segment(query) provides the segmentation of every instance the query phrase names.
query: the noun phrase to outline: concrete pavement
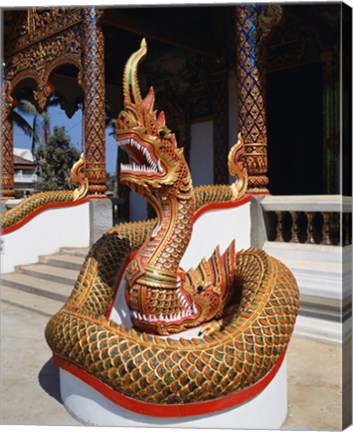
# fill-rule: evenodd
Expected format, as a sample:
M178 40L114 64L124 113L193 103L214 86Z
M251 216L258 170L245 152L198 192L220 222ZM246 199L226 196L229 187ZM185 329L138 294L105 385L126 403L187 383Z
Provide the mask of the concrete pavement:
M37 312L19 308L13 305L1 303L1 404L0 419L2 425L78 425L79 423L70 416L61 403L58 384L58 372L51 360L51 353L44 339L44 331L48 317ZM288 351L289 407L288 417L282 429L299 430L341 430L342 420L341 386L342 376L341 347L323 344L303 339L293 338Z
M86 254L87 250L63 250L54 256L43 257L40 264L24 266L19 273L2 276L1 292L1 339L0 343L1 359L0 379L1 383L0 424L5 425L42 425L71 426L80 424L70 416L61 403L58 378L58 371L51 359L51 352L44 338L44 329L50 317L57 312L70 293L80 267ZM342 406L342 397L344 393L346 405L351 407L351 342L343 349L336 345L330 345L293 336L287 352L288 380L288 417L282 429L291 430L338 430L342 428L342 418L345 418L343 425L349 424L350 412Z

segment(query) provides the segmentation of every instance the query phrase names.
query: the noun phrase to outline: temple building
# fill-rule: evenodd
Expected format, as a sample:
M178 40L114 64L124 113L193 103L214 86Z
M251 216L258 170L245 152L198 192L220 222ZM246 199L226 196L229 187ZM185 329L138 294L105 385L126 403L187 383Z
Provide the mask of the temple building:
M13 9L2 9L4 50L2 59L1 148L1 199L8 207L15 196L19 159L14 154L13 125L12 115L18 100L28 100L42 113L52 97L56 97L68 117L82 109L82 144L85 160L89 214L81 225L88 225L90 247L113 223L113 218L122 222L145 220L153 215L153 209L134 192L121 185L116 188L114 197L107 197L106 152L107 125L112 125L123 107L122 77L125 63L131 54L137 50L143 37L147 41L148 53L138 71L141 94L146 95L151 85L155 92L155 109L164 111L168 128L173 131L190 167L193 186L231 184L234 179L228 174L227 155L240 134L244 142L243 160L248 172L248 192L251 196L249 239L250 246L258 247L284 262L294 273L300 289L300 308L295 333L302 337L347 347L351 340L352 322L352 127L352 18L350 9L342 3L302 3L286 3L205 5L201 6L111 7L96 6ZM119 165L126 162L127 155L118 148L116 173L119 177Z
M58 95L68 116L84 105L84 141L91 192L100 194L105 192L105 114L109 106L109 116L115 119L121 107L121 80L123 65L129 52L137 46L143 35L148 39L150 55L141 71L141 79L146 88L153 82L159 104L164 108L170 126L177 134L179 145L184 147L196 183L227 183L226 156L228 149L236 140L237 130L241 130L248 146L248 168L253 179L251 188L261 192L261 188L275 195L340 194L350 195L349 154L340 152L340 103L340 85L349 85L349 62L342 59L342 81L339 56L341 5L306 5L285 5L280 12L277 6L245 8L243 14L237 13L235 6L152 8L65 8L17 10L4 10L4 38L3 99L3 126L2 193L4 197L13 195L13 179L11 110L20 98L32 100L39 110L44 110L52 94ZM350 152L349 145L343 145L343 152ZM172 23L167 19L171 12L175 17ZM254 62L255 68L249 68L249 61ZM257 21L256 29L248 26ZM349 43L349 38L342 38L343 43ZM342 140L349 142L349 135ZM297 175L299 165L301 176Z
M14 184L15 194L17 190L18 198L22 198L29 195L35 191L35 184L37 180L36 168L36 164L33 160L33 158L29 151L24 151L21 149L14 148Z

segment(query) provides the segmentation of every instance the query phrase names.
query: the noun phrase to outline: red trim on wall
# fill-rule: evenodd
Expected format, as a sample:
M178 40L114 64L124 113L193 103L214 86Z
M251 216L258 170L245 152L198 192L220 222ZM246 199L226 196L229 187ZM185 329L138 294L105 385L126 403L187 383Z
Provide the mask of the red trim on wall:
M0 230L0 234L4 235L12 232L22 227L32 219L39 214L47 210L52 209L61 208L80 205L90 201L92 199L105 199L107 196L97 195L90 195L84 199L72 202L50 203L46 204L35 210L30 214L16 224L10 227ZM206 204L196 211L193 217L193 223L203 214L208 211L215 210L234 208L244 204L250 201L251 195L247 194L241 199L235 202L219 203Z
M60 208L71 207L79 205L86 203L90 201L90 197L87 197L78 201L70 202L49 203L40 207L32 212L19 222L11 226L0 231L2 235L10 233L22 227L23 226L39 214L47 210L52 209Z
M260 380L253 385L247 388L233 394L213 400L207 401L184 404L175 404L169 405L143 402L124 395L120 393L79 367L57 355L53 356L54 361L57 366L72 374L96 390L101 394L114 403L128 410L142 415L167 418L195 416L199 415L208 414L235 407L248 401L256 396L267 387L276 375L285 357L285 351L277 362L267 374ZM200 208L194 215L193 222L195 222L200 216L208 211L234 208L249 202L252 195L247 195L235 202L227 203L218 203L206 205ZM115 299L127 264L133 257L136 253L132 253L126 260L122 267L118 281L115 295L106 316L109 317L115 303Z
M256 396L267 387L276 375L285 357L286 352L284 352L269 372L260 380L253 385L243 390L227 396L213 400L184 404L176 404L170 405L145 402L123 395L82 369L55 354L52 358L57 366L72 374L96 390L114 403L128 410L142 415L167 418L193 416L213 413L230 408L235 407L248 401Z
M208 211L235 208L244 204L248 203L251 199L251 195L245 195L243 198L234 202L222 203L217 203L207 204L199 208L195 213L193 217L193 224L201 216ZM106 315L108 319L115 303L115 302L118 291L125 269L127 265L135 256L137 251L130 253L130 255L125 261L121 269L121 272L119 276L114 297Z
M235 208L250 202L251 198L251 194L246 194L245 196L238 200L237 201L220 203L215 203L207 204L201 207L194 213L193 218L193 223L202 215L206 212L214 210L218 210L225 209Z

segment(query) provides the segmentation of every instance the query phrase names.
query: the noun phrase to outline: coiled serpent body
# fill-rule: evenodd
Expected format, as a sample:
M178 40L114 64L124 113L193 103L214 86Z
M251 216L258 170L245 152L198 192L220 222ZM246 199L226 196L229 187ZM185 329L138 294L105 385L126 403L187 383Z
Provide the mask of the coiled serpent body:
M23 220L29 215L38 209L48 204L57 203L71 202L75 201L76 195L76 191L66 190L61 191L51 191L41 192L26 198L13 208L7 211L0 215L0 226L3 230L11 227L17 224Z
M228 395L250 386L266 375L285 350L293 330L298 307L298 292L296 283L290 271L281 263L260 250L252 248L237 253L236 289L241 300L232 306L220 330L211 336L189 339L169 339L138 332L107 319L106 315L114 298L117 281L124 263L131 253L139 249L154 227L155 220L145 222L129 223L114 227L101 238L91 249L84 263L73 291L65 306L49 321L46 330L46 340L56 355L78 366L124 395L147 402L165 404L185 403L209 400ZM227 200L226 187L214 186L212 197L217 202ZM197 188L195 192L198 207L204 205L207 192L204 188Z

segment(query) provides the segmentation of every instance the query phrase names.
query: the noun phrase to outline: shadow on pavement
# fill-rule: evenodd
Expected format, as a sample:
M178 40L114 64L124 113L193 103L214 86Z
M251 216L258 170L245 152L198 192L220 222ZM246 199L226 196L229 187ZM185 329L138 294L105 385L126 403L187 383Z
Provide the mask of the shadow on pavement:
M59 370L58 368L51 357L47 362L42 368L40 372L38 377L40 385L51 397L55 398L58 402L62 404L60 393L59 376Z

